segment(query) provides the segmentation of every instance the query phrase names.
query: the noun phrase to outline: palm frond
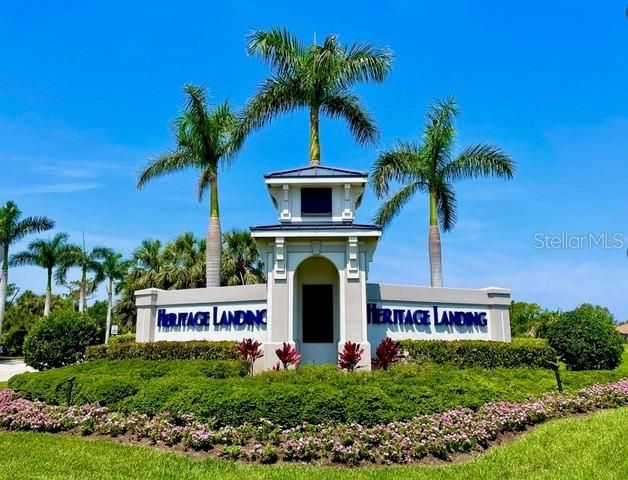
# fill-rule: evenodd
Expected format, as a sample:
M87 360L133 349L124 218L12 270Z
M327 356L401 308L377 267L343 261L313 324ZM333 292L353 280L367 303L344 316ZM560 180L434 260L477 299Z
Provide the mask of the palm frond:
M478 144L466 147L460 155L448 163L443 168L443 175L449 180L454 180L483 177L498 177L511 179L516 171L516 163L499 147L487 144Z
M264 60L272 68L276 69L278 73L283 75L294 71L304 53L304 48L296 36L290 33L287 29L275 27L268 31L256 30L251 31L247 36L247 51L249 55L257 55Z
M216 181L216 173L215 169L206 168L200 173L197 186L197 195L199 201L203 200L204 195L207 190L213 181Z
M380 198L388 193L391 181L406 183L413 180L416 167L415 165L420 161L418 157L419 153L418 149L414 144L402 142L399 142L393 149L379 155L371 170L370 177L370 182L377 196Z
M438 182L438 184L434 186L437 202L438 220L444 231L450 231L455 225L457 218L457 206L455 193L451 184L444 182Z
M348 86L358 82L382 82L391 70L393 57L392 51L386 48L380 49L376 48L368 43L357 43L344 50L344 59L340 66L340 80L343 86Z
M38 233L52 229L56 225L54 221L44 216L31 216L23 219L15 224L12 237L12 242L18 241L28 235Z
M426 157L434 170L438 170L450 160L451 151L456 131L455 132L454 120L459 114L459 109L453 96L444 101L437 98L433 103L428 106L428 110L423 140L423 148Z
M419 182L413 182L403 186L382 204L375 215L374 222L381 227L386 228L416 192L425 188L423 184Z
M150 161L144 169L140 173L137 183L137 188L142 189L151 179L171 173L181 171L191 166L196 166L196 160L183 152L177 151L173 151L162 155Z
M361 144L376 143L378 136L378 132L376 124L373 118L360 102L359 98L355 95L344 91L340 91L333 95L325 98L321 106L321 110L326 114L332 118L342 118L346 121L352 134L357 142Z
M238 138L262 127L271 121L277 116L282 113L288 113L293 111L299 107L308 105L307 98L298 81L290 77L284 77L272 76L263 82L255 96L251 99L247 105L239 123L238 134Z
M23 251L12 255L9 260L9 265L15 267L23 266L32 265L40 266L40 257L33 252L29 251Z

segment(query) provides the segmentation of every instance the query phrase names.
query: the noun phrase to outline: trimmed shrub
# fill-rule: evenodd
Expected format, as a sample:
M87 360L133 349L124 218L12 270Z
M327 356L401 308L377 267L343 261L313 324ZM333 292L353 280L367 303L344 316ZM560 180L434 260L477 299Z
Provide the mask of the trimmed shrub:
M42 372L21 374L10 378L10 388L20 392L32 399L41 399L53 404L61 404L66 402L69 383L73 381L72 404L95 403L117 407L125 399L139 394L146 389L146 385L153 385L157 388L149 392L161 401L163 405L176 390L165 386L169 384L179 384L179 390L186 390L194 386L202 385L213 379L225 379L231 377L240 377L247 374L247 366L244 362L215 360L201 361L190 361L184 360L162 361L129 360L113 361L100 360Z
M135 342L136 337L136 333L125 333L127 334L116 335L110 336L109 340L109 344L131 343Z
M83 361L87 347L103 342L102 332L97 323L88 315L67 311L53 314L49 317L42 320L35 325L24 341L24 358L26 364L36 369L41 370L60 367Z
M613 318L609 311L605 308L588 304L584 304L574 310L562 314L548 326L547 337L551 346L556 349L560 358L570 370L591 370L614 369L621 363L623 349L623 340L621 336L616 330Z
M505 368L527 367L544 368L550 368L552 363L556 361L556 352L550 347L546 341L537 339L513 339L511 343L503 342L468 340L458 341L419 340L406 340L399 342L409 359L416 361L431 361L439 364L450 363L460 367Z
M182 360L186 359L211 360L237 360L236 342L227 341L192 341L180 342L160 341L149 343L123 342L111 343L107 345L97 345L89 348L86 353L86 360L93 360L104 359L113 360L137 359L152 360Z

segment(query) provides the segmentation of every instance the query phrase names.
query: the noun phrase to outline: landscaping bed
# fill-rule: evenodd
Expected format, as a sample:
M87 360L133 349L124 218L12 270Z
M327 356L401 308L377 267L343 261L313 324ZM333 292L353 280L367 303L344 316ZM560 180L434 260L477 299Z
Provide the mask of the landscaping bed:
M221 458L266 463L285 461L333 463L356 465L366 463L388 464L418 462L430 457L447 460L453 455L485 449L502 434L520 431L550 419L572 414L628 405L628 379L610 384L591 386L572 394L547 395L540 399L520 403L506 402L490 402L475 410L461 408L430 415L419 415L408 421L367 426L358 424L302 424L292 428L284 428L266 420L244 424L238 427L219 427L212 423L201 422L188 415L175 416L165 413L152 417L142 414L113 412L97 405L57 406L21 398L19 394L7 389L0 391L0 427L10 430L24 430L44 432L69 432L91 435L123 436L126 441L149 441L154 444L210 452Z
M290 427L306 422L314 424L329 422L344 423L356 422L365 425L408 420L417 415L436 413L459 407L476 409L491 401L519 402L556 391L556 379L552 370L533 368L459 368L449 364L415 363L396 365L385 371L343 373L332 366L301 366L295 371L269 372L251 377L242 377L246 372L246 365L233 361L171 360L166 361L132 360L109 361L99 360L42 372L17 375L10 380L9 386L29 399L42 400L52 404L66 403L69 389L72 383L71 403L76 404L97 402L113 410L156 415L164 411L190 413L200 420L235 426L265 418L275 423ZM562 371L563 386L570 392L592 384L612 382L628 376L628 360L613 371Z

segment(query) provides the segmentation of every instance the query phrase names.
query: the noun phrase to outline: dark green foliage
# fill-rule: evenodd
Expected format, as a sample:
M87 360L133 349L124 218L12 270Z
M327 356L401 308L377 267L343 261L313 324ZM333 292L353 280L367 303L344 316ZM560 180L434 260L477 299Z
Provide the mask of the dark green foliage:
M172 342L162 341L149 343L121 342L112 342L107 345L97 345L88 349L86 355L87 360L107 359L114 360L134 359L157 360L195 359L210 360L237 360L236 343L228 341L200 341Z
M79 404L96 402L116 408L126 398L136 395L141 397L147 393L162 402L179 389L184 391L195 385L207 385L208 379L221 379L246 375L247 371L246 365L238 361L206 361L194 360L155 361L135 360L109 361L100 360L36 373L27 373L13 377L10 381L10 387L23 393L29 398L38 398L54 404L60 404L65 402L70 377L75 377L72 398L73 404ZM148 403L143 410L150 411Z
M583 304L575 310L561 314L557 319L550 323L547 329L547 339L570 370L588 370L611 369L615 368L621 363L623 348L623 340L620 334L616 331L613 317L606 308L587 304Z
M44 306L44 295L37 295L30 290L26 290L12 301L7 307L3 329L0 338L0 344L3 348L3 355L16 356L23 356L23 343L27 334L42 317ZM56 295L52 295L51 302L51 310L53 313L63 311L73 311L72 299Z
M136 360L107 361L100 360L37 373L22 374L12 378L8 386L32 398L38 398L55 403L65 403L69 377L76 376L73 398L73 404L98 401L116 410L133 411L154 415L164 411L177 413L189 412L204 420L231 425L259 421L262 417L280 425L293 426L301 423L350 422L372 424L412 418L418 414L432 413L458 407L477 407L487 402L499 400L518 401L556 390L554 373L547 369L518 368L506 369L459 368L449 364L413 363L393 365L387 370L357 371L349 376L334 366L303 366L296 370L269 372L246 378L247 364L236 361L182 360L158 361ZM564 372L566 390L583 386L589 382L579 380L575 372ZM596 371L591 383L621 378L627 372L614 371L611 375Z
M104 333L93 319L87 315L71 312L60 312L42 320L34 326L24 341L24 357L27 364L38 370L42 370L64 366L82 361L87 347L103 341Z
M2 354L8 356L23 356L23 346L24 340L28 333L27 327L24 325L13 325L0 339L0 347L2 347Z
M481 341L443 341L427 340L423 341L405 340L401 342L402 348L407 354L410 359L418 361L430 361L441 364L450 363L460 367L507 368L526 367L551 368L551 363L556 361L556 353L544 340L534 339L513 339L511 343L503 342Z
M111 344L130 343L134 343L136 338L136 334L134 333L124 333L126 334L114 335L110 337L109 342Z

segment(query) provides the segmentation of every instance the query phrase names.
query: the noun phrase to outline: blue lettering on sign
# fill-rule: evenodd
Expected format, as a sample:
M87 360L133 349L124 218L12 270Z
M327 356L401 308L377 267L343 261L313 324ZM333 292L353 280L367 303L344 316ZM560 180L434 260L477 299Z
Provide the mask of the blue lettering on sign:
M399 325L430 325L433 317L435 325L478 326L487 326L487 318L485 312L455 311L449 310L439 312L439 306L433 306L431 310L394 308L396 309L384 308L380 308L374 303L367 303L367 323L374 325L382 324Z
M158 309L157 316L157 326L162 328L181 327L202 327L210 325L210 320L213 325L218 326L262 326L267 324L267 309L251 310L247 310L223 311L221 316L218 315L218 307L214 306L212 311L197 311L173 313L167 313L166 309Z

